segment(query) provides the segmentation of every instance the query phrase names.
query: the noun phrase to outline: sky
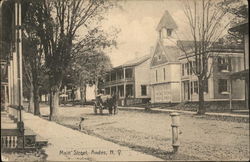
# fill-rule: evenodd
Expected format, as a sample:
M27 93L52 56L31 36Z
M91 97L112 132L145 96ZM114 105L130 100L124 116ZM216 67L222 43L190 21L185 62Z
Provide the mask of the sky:
M107 29L114 27L121 30L118 35L117 42L118 43L117 48L113 48L112 51L108 51L107 54L110 56L113 66L117 66L122 64L129 60L134 59L138 57L150 54L150 47L155 46L158 36L156 28L161 18L167 9L175 21L178 27L179 33L185 33L187 29L187 24L185 16L183 11L182 0L123 0L118 2L121 8L114 8L108 13L107 18L103 23L103 27Z

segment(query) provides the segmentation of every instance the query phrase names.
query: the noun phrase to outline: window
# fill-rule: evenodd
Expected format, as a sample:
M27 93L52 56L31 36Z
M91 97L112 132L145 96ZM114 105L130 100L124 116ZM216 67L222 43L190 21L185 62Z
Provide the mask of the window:
M172 29L167 29L167 36L171 36L172 34Z
M133 85L129 84L130 85L126 85L126 97L132 97L134 93L133 94L134 89Z
M141 85L141 96L146 96L147 94L147 86L145 85Z
M198 81L194 81L194 93L198 93Z
M192 65L193 71L196 72L196 62L194 61L193 60Z
M186 70L188 76L190 71L189 64L189 63L186 63Z
M191 94L193 94L193 82L191 82Z
M155 75L156 79L156 83L158 81L157 70L156 71Z
M218 70L221 71L231 71L231 58L229 57L220 57L219 55L218 60Z
M165 68L163 68L163 72L164 80L166 80L165 72Z
M116 79L116 73L115 72L111 72L111 81L115 81Z
M192 74L192 62L189 62L189 68L190 72L189 72L191 76Z
M125 77L128 78L133 78L133 69L125 69Z
M205 79L203 88L204 92L208 93L208 80L206 80Z
M184 71L185 69L184 64L182 64L182 76L184 76Z
M158 55L158 61L162 60L161 59L161 55Z
M120 86L118 86L118 90L119 94L120 97L124 97L124 86L122 85Z
M227 80L225 79L219 79L218 88L219 93L226 92L228 91L228 87L227 89L228 85Z

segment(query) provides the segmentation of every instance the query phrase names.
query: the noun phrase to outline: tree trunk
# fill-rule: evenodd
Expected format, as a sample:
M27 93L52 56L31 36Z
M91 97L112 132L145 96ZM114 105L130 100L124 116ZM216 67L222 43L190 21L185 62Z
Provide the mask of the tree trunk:
M96 76L95 81L95 98L98 94L98 80Z
M83 96L84 102L85 104L87 100L86 97L86 90L87 86L85 85L84 84L83 91Z
M30 95L29 99L28 112L34 114L34 94L33 96L34 92L33 91L34 87L33 89L33 84L30 84Z
M81 101L82 107L85 102L86 104L86 85L82 85L80 88L80 90Z
M56 120L58 116L59 100L59 90L56 90L50 93L50 120Z
M198 115L202 115L205 114L206 111L204 105L204 89L203 85L204 87L203 82L205 82L201 79L203 78L198 78L199 90L199 104L197 112Z
M39 117L40 113L39 99L40 101L39 96L39 89L37 85L35 86L34 87L34 115L38 115Z

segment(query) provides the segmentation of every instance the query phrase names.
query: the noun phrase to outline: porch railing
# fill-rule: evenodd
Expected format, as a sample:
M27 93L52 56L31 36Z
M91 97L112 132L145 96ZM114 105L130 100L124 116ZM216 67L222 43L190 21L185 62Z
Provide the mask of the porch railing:
M5 114L1 112L1 117L3 117L1 125L1 148L4 149L8 149L23 148L23 144L24 130L23 123L24 122L20 121L20 111L22 111L22 107L21 109L17 106L13 105L9 105L7 109L7 113Z

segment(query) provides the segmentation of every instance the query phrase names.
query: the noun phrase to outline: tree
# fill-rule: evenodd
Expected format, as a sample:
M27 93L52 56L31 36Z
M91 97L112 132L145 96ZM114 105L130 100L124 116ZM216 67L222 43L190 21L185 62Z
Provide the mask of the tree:
M41 43L43 51L46 68L46 72L49 76L50 102L50 120L56 119L58 114L59 92L66 69L69 67L71 61L76 53L77 47L78 47L85 43L85 39L88 34L85 34L97 25L103 18L102 14L114 5L110 1L100 0L85 0L87 1L77 0L72 1L64 0L56 0L52 1L46 0L40 0L38 1L30 1L34 10L34 20L33 25L36 30L36 35Z
M97 52L95 57L91 58L91 59L86 66L87 69L90 77L89 76L90 80L88 80L94 84L95 84L95 95L97 95L97 92L100 86L99 83L103 81L106 73L112 68L112 65L110 59L105 53L101 51L102 52Z
M86 89L87 83L91 85L96 84L98 88L98 81L103 79L104 75L104 73L112 67L111 62L109 58L103 51L104 48L116 46L116 36L119 31L116 29L108 33L106 33L102 30L98 28L96 28L88 32L88 34L83 42L83 44L78 44L77 51L77 53L72 61L69 72L69 77L73 77L74 83L77 87L80 87L81 97L81 103L86 102Z
M230 21L226 22L227 18L227 12L223 11L218 8L218 4L214 1L208 0L203 0L199 1L193 0L195 1L187 1L184 5L184 12L188 22L188 26L190 27L191 35L191 41L179 41L177 45L183 53L184 53L189 65L194 64L191 68L192 71L198 79L198 88L199 104L197 114L204 114L206 111L204 105L204 85L207 81L211 74L212 69L212 65L208 69L208 60L212 53L208 50L213 48L225 32L228 26Z
M40 111L39 102L40 100L39 95L40 97L39 92L41 83L42 69L41 71L42 61L42 53L39 47L42 44L39 44L39 40L34 36L32 29L29 25L24 23L24 25L26 29L26 35L24 34L23 44L24 50L23 55L24 53L24 60L23 58L24 64L23 63L25 75L24 76L24 82L30 93L29 96L29 101L28 112L31 112L35 114L33 115L40 115Z
M223 1L218 4L219 8L225 12L229 13L230 14L234 17L231 21L230 24L231 27L237 25L235 24L241 23L247 20L248 20L248 2L245 0L226 0L228 1ZM233 33L229 31L229 35L227 36L226 41L228 41L236 43L243 40L242 34L241 34L238 32L233 32Z

